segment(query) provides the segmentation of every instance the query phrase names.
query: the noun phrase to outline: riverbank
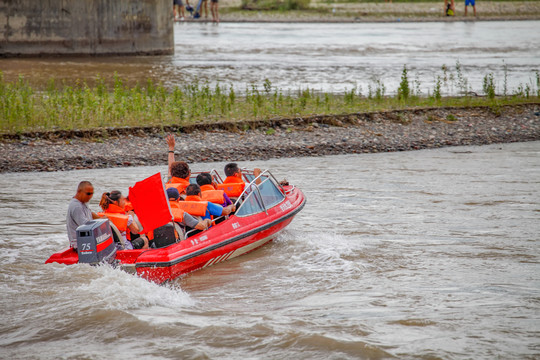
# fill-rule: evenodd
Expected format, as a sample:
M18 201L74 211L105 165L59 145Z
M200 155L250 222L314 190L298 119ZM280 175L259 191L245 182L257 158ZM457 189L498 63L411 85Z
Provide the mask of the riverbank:
M443 7L444 1L418 2L365 2L361 2L317 0L312 0L308 8L300 10L241 10L241 0L230 0L220 4L220 21L225 22L373 22L385 22L454 21L536 20L540 19L540 1L482 1L477 4L477 16L473 17L473 8L469 7L467 17L464 13L465 7L463 1L455 1L456 15L449 17L445 16ZM206 21L204 16L194 21Z
M260 160L278 158L354 153L366 153L413 150L451 146L530 141L540 141L540 105L534 103L496 108L484 107L415 109L338 115L315 116L291 119L211 124L197 124L180 128L174 126L162 127L105 129L69 132L62 131L5 138L0 141L0 172L52 171L167 164L167 148L164 137L169 131L175 133L177 138L176 158L192 162Z

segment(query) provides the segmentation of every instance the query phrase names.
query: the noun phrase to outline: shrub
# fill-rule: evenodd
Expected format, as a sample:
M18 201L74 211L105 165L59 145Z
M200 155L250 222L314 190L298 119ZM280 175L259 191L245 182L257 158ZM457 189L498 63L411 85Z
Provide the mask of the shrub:
M401 81L399 86L397 90L398 99L403 100L404 100L408 99L410 94L410 90L408 78L408 72L406 67L405 64L402 72Z
M490 73L486 75L485 75L483 79L483 90L487 97L491 99L495 98L495 88L493 75L494 74Z

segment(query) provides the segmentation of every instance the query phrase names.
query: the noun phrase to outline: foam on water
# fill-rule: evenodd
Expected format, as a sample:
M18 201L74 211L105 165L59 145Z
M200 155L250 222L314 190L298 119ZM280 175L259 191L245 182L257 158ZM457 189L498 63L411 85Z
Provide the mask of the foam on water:
M177 286L171 285L159 285L141 278L106 265L92 267L92 277L89 282L81 284L81 286L77 288L78 296L91 298L96 300L97 304L104 309L129 310L152 307L165 307L171 309L180 310L183 308L194 306L195 302L191 297Z
M356 271L358 267L354 261L350 261L348 257L357 250L357 247L362 245L353 243L342 235L337 233L307 232L295 230L289 230L275 240L279 245L285 247L279 251L286 256L290 257L296 265L296 269L310 273L316 272L322 269L326 272L329 267L336 273L350 273Z

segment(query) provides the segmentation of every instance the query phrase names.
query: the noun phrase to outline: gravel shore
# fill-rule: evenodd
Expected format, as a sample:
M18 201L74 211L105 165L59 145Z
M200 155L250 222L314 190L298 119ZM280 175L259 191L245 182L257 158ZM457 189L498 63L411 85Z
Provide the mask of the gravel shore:
M176 157L190 162L260 160L274 158L329 155L334 154L401 151L462 145L476 145L540 140L540 104L527 104L491 109L486 107L476 108L452 108L418 109L303 118L193 126L189 127L104 129L85 132L62 132L39 134L29 134L0 140L0 172L51 171L165 164L167 160L167 147L164 138L167 132L175 132L177 141Z

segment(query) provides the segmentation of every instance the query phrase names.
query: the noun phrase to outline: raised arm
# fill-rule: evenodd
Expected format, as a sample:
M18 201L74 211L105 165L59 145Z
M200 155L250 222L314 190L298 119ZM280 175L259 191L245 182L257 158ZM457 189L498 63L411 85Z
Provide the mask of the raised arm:
M175 148L175 140L174 135L170 134L166 136L166 141L168 145L168 176L170 179L171 175L171 166L174 161L175 163L175 156L174 152Z
M254 176L257 177L261 174L261 172L260 168L254 168ZM261 184L261 179L259 178L256 180L256 184L259 185Z

